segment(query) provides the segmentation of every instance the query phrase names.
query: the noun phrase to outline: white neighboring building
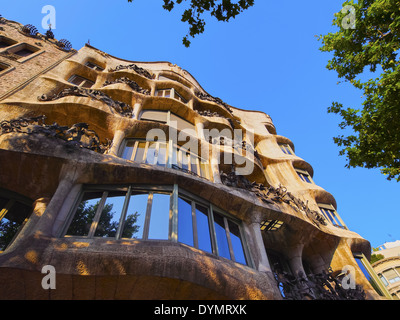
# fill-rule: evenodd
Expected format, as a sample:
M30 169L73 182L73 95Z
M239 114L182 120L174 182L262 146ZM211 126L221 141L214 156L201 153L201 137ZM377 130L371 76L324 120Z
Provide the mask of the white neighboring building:
M393 299L400 300L400 240L392 242L388 242L380 246L378 251L373 252L373 254L380 254L384 256L384 258L372 264L372 266L379 277L384 284L391 295Z

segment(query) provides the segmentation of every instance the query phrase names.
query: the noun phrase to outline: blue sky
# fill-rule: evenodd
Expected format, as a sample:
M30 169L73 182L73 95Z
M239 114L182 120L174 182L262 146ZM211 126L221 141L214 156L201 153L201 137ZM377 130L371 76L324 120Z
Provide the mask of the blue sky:
M314 167L314 182L335 196L338 206L338 211L348 227L370 241L374 248L386 242L400 239L400 210L396 200L400 193L400 184L386 179L378 170L359 169L345 169L346 158L339 156L339 149L333 142L333 137L343 133L338 127L341 118L326 112L333 101L341 102L346 106L357 107L362 103L361 93L347 84L338 84L336 73L325 68L331 54L319 52L320 43L315 36L337 30L332 26L333 14L339 11L344 0L321 1L317 0L279 2L268 0L256 0L254 6L229 23L218 22L206 17L206 32L193 40L190 48L185 48L180 41L187 31L188 26L180 21L181 8L168 12L162 9L163 0L135 0L129 4L127 0L107 1L78 0L37 1L13 0L0 3L0 14L8 19L36 26L40 33L46 32L41 26L46 14L42 13L42 6L51 5L56 8L56 27L53 31L57 39L65 38L70 41L74 49L80 49L86 42L114 56L133 61L169 61L189 71L209 94L219 97L230 105L243 109L263 111L271 116L279 134L292 140L296 149L296 154Z

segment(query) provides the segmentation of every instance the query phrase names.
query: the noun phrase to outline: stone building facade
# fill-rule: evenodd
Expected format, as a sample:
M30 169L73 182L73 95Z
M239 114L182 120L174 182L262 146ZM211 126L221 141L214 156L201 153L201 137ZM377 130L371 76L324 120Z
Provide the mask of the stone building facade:
M296 155L292 140L278 134L270 117L263 112L242 110L208 94L190 73L168 62L136 62L119 59L88 45L76 51L65 41L54 40L51 32L41 36L34 28L1 18L0 23L0 188L0 299L369 299L380 299L357 265L357 253L369 258L370 242L348 229L336 211L336 201L330 193L314 183L312 166ZM56 287L46 286L44 270L54 270Z
M383 256L383 258L373 263L372 266L375 272L392 298L392 299L396 300L400 300L400 240L392 242L387 242L379 247L379 251L374 251L373 254L379 255Z

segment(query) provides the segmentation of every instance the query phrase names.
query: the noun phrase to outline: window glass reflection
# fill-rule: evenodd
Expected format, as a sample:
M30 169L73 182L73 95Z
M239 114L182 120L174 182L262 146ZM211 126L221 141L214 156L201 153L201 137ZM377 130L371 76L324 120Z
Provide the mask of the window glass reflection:
M135 194L131 195L129 203L121 237L123 238L138 239L143 239L143 232L146 214L148 201L148 194Z
M91 226L95 215L101 200L103 192L85 192L81 201L77 209L73 219L67 231L67 235L74 236L87 236L89 232Z
M14 199L10 199L0 198L0 252L5 250L10 243L14 240L14 238L22 227L26 219L28 218L32 211L31 207Z
M102 209L99 222L98 222L94 236L97 237L115 237L118 227L124 203L126 196L126 192L109 192L105 203Z
M212 248L210 231L209 224L209 212L208 208L205 207L198 204L196 204L196 221L197 227L198 243L199 249L212 253Z
M131 160L134 149L135 143L135 141L130 139L126 141L125 147L123 151L122 158L124 159Z
M235 261L245 265L247 264L244 251L239 228L237 224L231 221L228 221L228 224L230 233L230 237L233 251L234 255Z
M169 233L169 217L170 199L170 195L166 194L154 193L153 196L151 212L150 220L149 239L156 239L167 240Z
M147 150L146 159L146 163L154 165L155 163L157 147L157 143L153 142L149 142L149 145Z
M168 152L167 143L163 142L159 142L159 147L157 159L157 165L166 167L167 162L167 158Z
M225 229L224 218L220 215L214 212L214 226L215 230L218 249L218 252L220 256L230 259L230 255L228 242Z
M135 162L142 163L144 158L146 143L147 142L139 142L138 145L134 160Z
M180 197L178 199L178 241L189 245L194 247L193 234L192 210L191 201L186 200Z

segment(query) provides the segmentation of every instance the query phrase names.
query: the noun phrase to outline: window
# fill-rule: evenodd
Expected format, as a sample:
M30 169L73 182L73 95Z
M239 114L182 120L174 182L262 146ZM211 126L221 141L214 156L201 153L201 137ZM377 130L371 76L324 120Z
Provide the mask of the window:
M178 190L178 185L161 187L139 187L131 186L102 188L86 187L78 202L62 236L66 237L159 240L168 240L182 243L245 265L249 265L248 255L241 229L240 222L235 220L201 199L194 199L195 197L184 191Z
M0 74L4 71L5 71L11 68L11 66L7 64L0 62Z
M386 278L382 276L384 275L379 275L380 279L386 287L387 286L389 285L389 284L386 279Z
M210 213L209 208L188 199L179 196L178 201L178 241L205 251L212 253L212 248L210 228Z
M308 183L313 183L311 177L307 171L295 168L295 170L302 181Z
M165 191L148 191L134 190L130 187L125 188L104 190L89 189L84 192L70 224L65 233L66 237L85 237L89 238L98 237L120 239L168 239L168 228L169 212L171 192Z
M0 49L6 48L17 43L17 41L11 39L3 36L0 36Z
M319 204L320 211L321 211L325 218L335 226L338 227L345 229L347 229L347 228L343 221L338 214L332 205L326 204Z
M263 230L270 231L275 231L282 227L283 223L282 221L276 220L266 220L262 222L260 227L261 231L265 231Z
M383 271L383 275L385 278L389 283L389 284L393 284L399 281L400 281L400 276L396 271L395 269L389 269L385 271Z
M163 123L163 124L167 124L168 122L168 111L149 110L145 110L141 113L140 120L153 121Z
M294 155L294 153L289 144L279 144L280 147L283 153L290 155Z
M0 252L4 251L13 241L16 237L23 226L28 219L32 211L31 202L16 195L5 193L0 194Z
M94 84L94 82L90 80L85 78L78 75L73 75L68 79L68 83L69 82L77 86L80 86L84 88L91 88Z
M180 242L234 261L245 265L249 265L248 261L240 225L231 219L211 205L207 205L198 201L190 199L187 195L179 195L178 202L178 242Z
M169 141L148 141L136 139L126 139L123 145L120 157L129 160L137 162L183 170L188 173L208 179L210 178L209 165L207 161L203 159L193 152L186 149Z
M170 88L168 89L161 89L156 91L156 96L161 97L173 98L184 103L187 103L187 100L182 97L174 88Z
M92 62L86 62L85 65L86 66L94 70L102 72L100 71L104 71L104 68L100 67L100 66Z
M9 52L22 58L28 57L29 56L40 50L40 49L28 44L24 43L20 45L18 45L13 47L8 50Z
M357 254L353 254L356 261L358 266L368 281L374 289L380 296L384 296L389 297L389 293L385 287L385 282L383 278L379 275L377 275L366 257L361 253Z
M188 121L180 117L169 111L153 110L143 110L140 116L140 120L152 121L161 123L176 127L179 130L185 130L192 135L196 135L196 129L194 125Z

